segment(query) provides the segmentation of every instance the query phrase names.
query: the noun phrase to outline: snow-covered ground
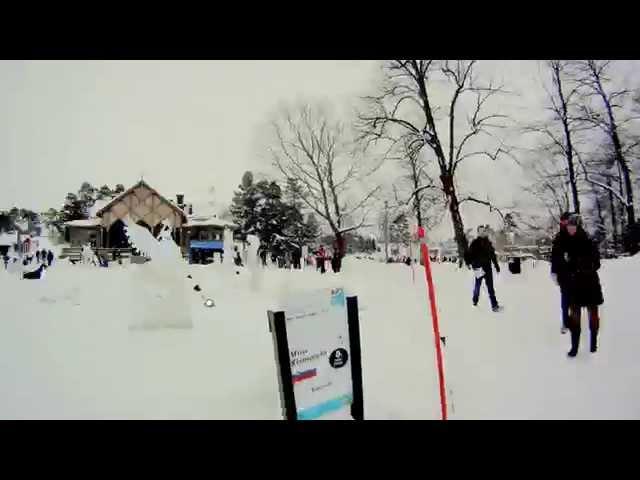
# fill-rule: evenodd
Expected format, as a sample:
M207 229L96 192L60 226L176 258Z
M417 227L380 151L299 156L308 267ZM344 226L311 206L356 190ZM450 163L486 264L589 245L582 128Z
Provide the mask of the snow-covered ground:
M0 329L0 418L145 418L281 419L273 349L266 312L297 291L339 285L359 296L364 380L365 419L436 419L440 417L433 335L426 300L424 271L416 267L414 284L410 266L347 258L343 274L321 276L312 269L303 272L268 269L258 284L247 275L234 275L219 264L189 267L195 279L215 297L216 308L204 309L200 296L192 291L193 329L129 330L133 315L147 307L137 302L133 271L145 265L113 266L107 269L56 264L42 281L23 281L0 270L0 290L3 301ZM514 276L504 267L496 282L497 296L506 309L499 314L491 313L484 289L478 308L470 305L472 274L451 264L433 265L442 332L446 337L446 376L453 403L452 419L489 419L640 418L640 375L636 363L640 345L640 323L637 318L637 281L640 276L640 256L628 259L604 261L601 273L605 297L598 354L588 353L588 322L583 318L582 346L577 358L568 360L569 336L560 334L559 292L549 277L548 264L542 262Z

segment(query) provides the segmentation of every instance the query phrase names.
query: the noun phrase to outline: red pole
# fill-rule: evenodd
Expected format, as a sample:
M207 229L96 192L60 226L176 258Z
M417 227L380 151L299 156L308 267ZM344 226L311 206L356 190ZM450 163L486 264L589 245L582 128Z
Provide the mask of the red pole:
M441 345L439 326L434 287L428 250L424 236L424 230L421 231L421 251L425 268L426 282L427 280L428 295L430 303L434 335L439 382L440 397L442 416L442 420L447 420L447 413L446 394L444 372Z

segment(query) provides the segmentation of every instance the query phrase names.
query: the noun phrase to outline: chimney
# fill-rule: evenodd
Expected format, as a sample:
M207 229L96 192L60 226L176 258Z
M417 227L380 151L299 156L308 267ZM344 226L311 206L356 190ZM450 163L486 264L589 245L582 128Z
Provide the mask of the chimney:
M193 213L193 205L191 204L189 204L189 215L192 215Z

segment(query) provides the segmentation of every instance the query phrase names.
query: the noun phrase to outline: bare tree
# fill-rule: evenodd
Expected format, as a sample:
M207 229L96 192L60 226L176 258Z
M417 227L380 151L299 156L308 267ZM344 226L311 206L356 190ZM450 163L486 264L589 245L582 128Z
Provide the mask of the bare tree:
M632 171L628 156L638 145L637 141L625 144L621 134L626 124L634 119L630 116L618 115L623 106L622 101L629 95L630 91L625 89L617 90L611 89L609 73L611 61L602 61L589 60L575 63L577 71L576 78L579 85L583 90L583 102L580 107L580 120L585 124L602 131L610 143L614 153L615 160L620 169L624 185L625 207L628 225L635 225L634 194L633 190ZM590 101L592 98L599 99L602 105L602 110L593 108Z
M610 145L605 145L604 148L597 149L584 159L582 155L577 155L581 169L582 177L592 188L596 188L604 192L608 195L610 216L611 215L613 239L615 245L619 246L621 242L625 228L625 214L627 203L627 199L624 193L624 181L620 167L616 160L616 155ZM620 227L618 230L618 223Z
M380 187L371 188L354 198L353 187L376 168L366 170L363 158L350 147L350 140L341 124L332 122L327 117L320 109L305 106L285 112L281 118L277 118L273 123L277 144L270 150L274 164L286 180L295 179L304 186L301 199L312 211L325 220L334 235L338 249L337 253L339 263L345 252L344 234L365 226L370 202ZM352 218L360 218L355 224L348 221Z
M399 142L405 143L410 150L427 147L433 152L443 190L447 201L459 255L462 259L468 247L455 179L458 169L462 162L473 157L485 157L494 160L510 151L500 141L495 149L473 149L474 140L481 137L492 137L491 130L505 126L495 122L507 117L503 115L484 113L487 102L495 95L504 91L501 86L479 84L474 75L474 61L394 60L384 64L386 78L379 96L367 97L368 110L360 114L358 125L361 135L360 139L367 145L387 145L390 151ZM453 88L451 100L441 106L432 103L435 83L442 79ZM467 119L466 129L459 131L456 122L462 97L471 96L474 101ZM445 137L438 132L436 114L444 107L448 129ZM423 186L415 189L414 194L418 193Z
M571 81L571 77L567 78L566 72L570 69L570 64L564 61L556 60L545 62L551 77L551 89L545 88L549 104L545 108L552 113L551 121L526 127L525 131L538 133L544 135L543 151L549 153L551 157L560 156L566 166L567 179L570 187L573 211L580 213L580 205L577 168L575 156L575 135L580 131L582 124L576 120L574 113L576 107L575 102L578 98L579 86Z
M565 168L559 168L552 158L545 157L533 163L529 170L533 177L531 185L526 190L537 198L544 206L553 222L558 224L561 213L569 211L571 202L570 197L570 190Z
M421 153L421 149L415 146L411 147L410 142L405 139L398 157L389 157L397 160L405 174L400 177L400 189L396 183L393 187L396 207L406 214L406 206L411 204L411 211L416 220L418 226L432 227L440 221L438 213L443 204L442 189L428 172L428 165ZM408 198L403 198L400 191L406 188L411 189Z

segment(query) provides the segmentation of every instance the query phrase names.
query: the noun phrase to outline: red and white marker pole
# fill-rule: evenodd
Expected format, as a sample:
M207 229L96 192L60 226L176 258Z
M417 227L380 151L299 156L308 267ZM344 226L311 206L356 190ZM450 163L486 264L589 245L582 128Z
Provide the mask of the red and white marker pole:
M444 370L437 308L429 254L426 239L424 227L418 227L418 237L420 240L422 258L424 263L427 286L427 291L430 304L430 309L432 320L434 336L439 383L440 399L441 404L442 420L447 420L447 404L445 383Z

